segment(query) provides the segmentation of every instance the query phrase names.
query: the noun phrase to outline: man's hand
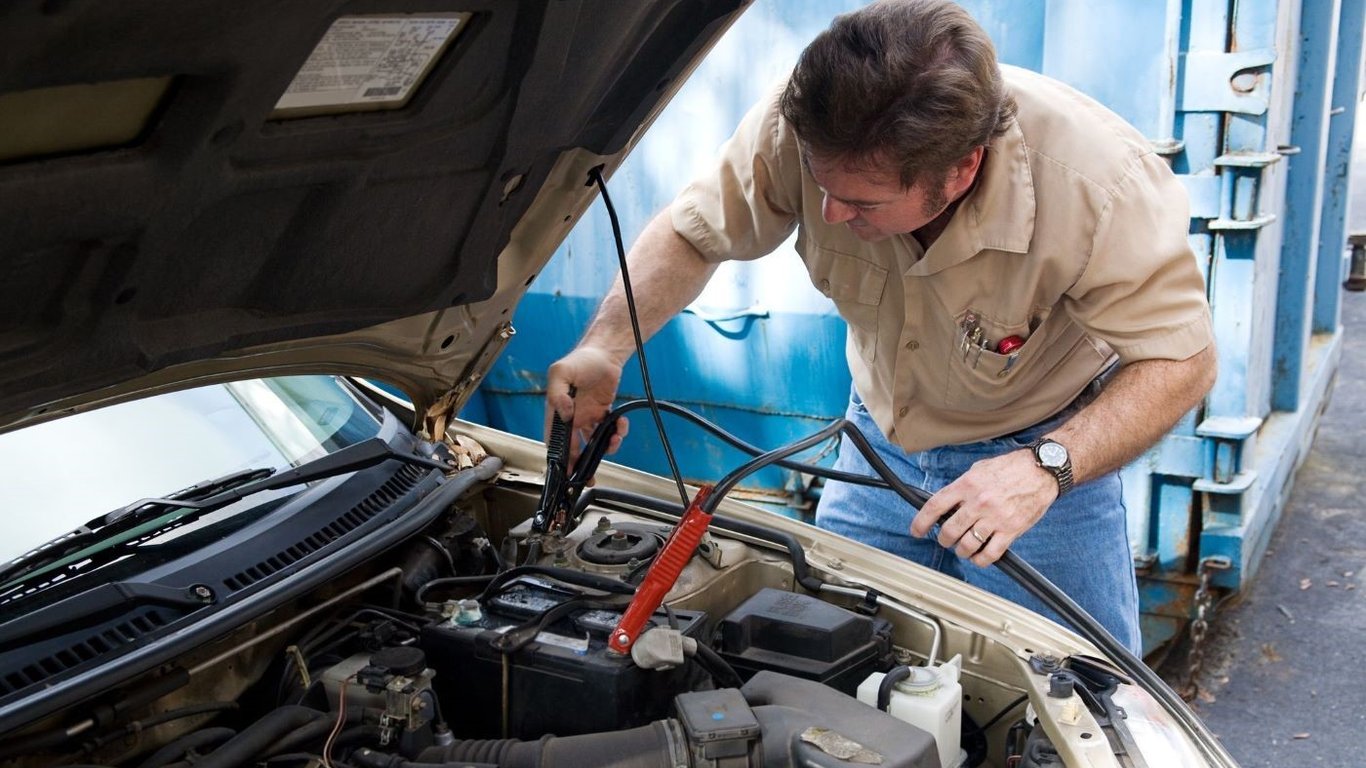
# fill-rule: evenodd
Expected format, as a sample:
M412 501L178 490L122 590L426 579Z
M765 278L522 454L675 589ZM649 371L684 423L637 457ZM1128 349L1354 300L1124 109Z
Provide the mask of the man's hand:
M1183 415L1196 406L1212 386L1218 369L1215 350L1212 345L1184 360L1142 360L1124 365L1096 399L1047 436L1067 446L1072 462L1074 484L1079 485L1123 466L1157 442ZM911 534L923 538L943 516L955 512L941 527L938 541L981 567L997 561L1017 538L1034 525L1058 496L1057 480L1046 470L1038 466L1031 450L1023 449L977 462L962 476L933 496L911 523Z
M582 449L582 442L610 410L625 363L635 352L635 338L620 275L604 300L576 349L552 365L548 372L545 431L548 436L553 415L557 412L571 426L571 465ZM640 337L646 341L698 296L716 267L674 230L667 208L650 221L627 257L636 295ZM616 452L628 431L627 419L618 419L614 436L610 439L607 452Z
M978 461L966 473L931 497L911 522L910 533L918 537L927 536L933 525L946 515L953 513L941 526L937 542L980 567L986 567L999 559L1012 544L1041 518L1058 495L1057 480L1037 464L1031 451L1025 449Z
M582 449L582 442L597 426L611 408L620 381L622 366L606 353L592 347L581 346L550 366L548 373L547 398L544 426L548 437L553 416L557 412L569 426L571 435L569 460L571 467ZM629 429L628 419L622 418L617 421L615 434L610 438L607 453L616 453ZM571 397L571 386L575 391Z

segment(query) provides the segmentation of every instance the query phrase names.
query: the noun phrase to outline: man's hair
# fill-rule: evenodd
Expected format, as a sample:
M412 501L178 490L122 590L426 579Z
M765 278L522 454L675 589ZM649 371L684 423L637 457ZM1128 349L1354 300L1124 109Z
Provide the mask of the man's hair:
M781 114L792 126L807 152L895 171L907 189L923 178L942 178L957 161L1005 131L1015 117L1016 103L1005 87L991 40L966 11L951 0L884 0L839 17L803 51L781 98Z

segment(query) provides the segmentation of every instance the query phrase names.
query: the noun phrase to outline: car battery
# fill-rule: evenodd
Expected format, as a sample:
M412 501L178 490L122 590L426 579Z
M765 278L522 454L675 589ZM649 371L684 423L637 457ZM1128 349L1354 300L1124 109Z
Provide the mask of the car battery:
M820 682L851 695L856 693L859 683L872 673L889 669L896 663L891 644L891 624L884 619L860 615L807 595L765 588L747 600L724 618L716 630L714 648L745 680L760 670L770 670Z
M625 610L576 609L547 623L525 647L504 655L493 643L506 632L543 620L549 611L580 594L546 583L518 582L482 602L478 611L465 611L449 620L425 628L420 641L436 674L433 682L444 717L455 736L470 738L506 737L532 740L548 734L564 736L630 728L668 717L674 696L690 689L703 675L692 663L668 670L648 670L637 667L630 657L608 652L607 638ZM705 613L679 610L672 615L678 629L687 637L701 632ZM652 618L652 625L668 626L668 618L662 611Z

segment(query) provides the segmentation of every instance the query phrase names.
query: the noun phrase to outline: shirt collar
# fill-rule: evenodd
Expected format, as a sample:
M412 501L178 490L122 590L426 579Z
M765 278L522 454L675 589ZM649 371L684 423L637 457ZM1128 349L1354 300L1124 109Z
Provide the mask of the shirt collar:
M1017 121L1012 121L1005 133L989 143L976 184L954 214L946 228L926 252L907 272L912 275L932 274L962 262L987 249L1023 254L1028 252L1034 231L1036 203L1032 174L1028 160L1028 149ZM901 237L914 238L909 233Z

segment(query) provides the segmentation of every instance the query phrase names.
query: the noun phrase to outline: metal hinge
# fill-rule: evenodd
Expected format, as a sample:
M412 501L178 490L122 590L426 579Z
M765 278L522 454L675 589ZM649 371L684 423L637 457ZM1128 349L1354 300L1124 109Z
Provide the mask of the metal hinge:
M425 430L429 439L439 441L444 439L447 426L454 415L482 380L483 374L493 359L497 357L516 332L511 323L504 323L495 332L466 367L466 374L459 379L454 386L440 397L428 408L423 420Z
M1274 49L1258 49L1248 51L1226 52L1191 52L1184 54L1183 98L1179 110L1186 112L1226 112L1257 115L1265 114L1269 107L1269 79L1248 71L1269 66L1277 59Z

